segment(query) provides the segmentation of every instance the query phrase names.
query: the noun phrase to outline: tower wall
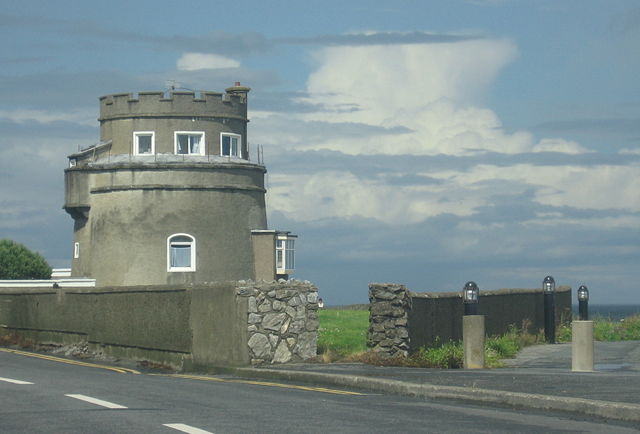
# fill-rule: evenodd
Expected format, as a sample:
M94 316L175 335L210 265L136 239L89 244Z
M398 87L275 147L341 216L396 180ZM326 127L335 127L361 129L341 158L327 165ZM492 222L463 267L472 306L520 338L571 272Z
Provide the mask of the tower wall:
M100 98L100 142L112 141L111 154L131 154L133 150L133 133L137 131L155 131L156 153L165 154L174 153L174 131L198 131L205 132L205 155L220 155L220 133L235 133L242 137L242 155L246 160L248 155L247 136L247 88L237 87L242 90L236 94L231 87L226 94L211 92L201 92L199 97L193 92L172 92L167 96L162 92L141 92L136 95L131 93L107 95Z
M255 279L256 267L251 231L267 229L264 181L265 167L242 158L220 157L220 131L241 135L246 157L246 95L248 88L236 86L228 89L226 94L203 92L198 99L194 93L173 92L167 99L162 92L110 95L100 98L101 144L70 156L71 166L65 170L65 208L74 219L74 258L72 262L72 276L96 278L98 286L113 286L200 283L230 280ZM177 271L169 266L169 236L184 233L195 240L195 269ZM201 131L205 133L206 155L175 155L174 136L176 131ZM133 131L154 131L155 149L152 155L132 155Z

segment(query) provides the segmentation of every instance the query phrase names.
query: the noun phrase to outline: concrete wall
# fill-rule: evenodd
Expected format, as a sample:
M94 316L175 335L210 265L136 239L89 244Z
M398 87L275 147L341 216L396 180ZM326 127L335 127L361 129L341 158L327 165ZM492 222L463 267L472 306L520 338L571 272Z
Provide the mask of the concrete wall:
M253 255L255 259L255 280L271 280L275 279L276 273L276 259L274 254L276 247L276 231L252 231L252 235Z
M263 299L270 293L286 294L285 305L295 296L302 295L312 301L317 297L317 290L311 283L298 281L264 282L251 282L241 281L199 286L150 287L104 288L65 288L53 289L31 288L0 288L0 334L15 334L42 344L86 344L94 351L117 357L166 364L181 370L218 365L246 365L252 363L267 363L284 361L274 357L277 346L282 342L292 350L288 360L300 360L310 357L311 352L293 351L297 347L312 348L314 357L317 332L317 303L293 303L300 307L294 310L302 326L302 330L280 329L270 330L268 339L274 346L273 351L267 352L257 361L248 342L261 323L249 318L252 308L249 295ZM271 312L263 307L262 314Z
M201 92L198 96L193 92L172 92L165 96L164 92L141 92L137 94L119 94L107 95L100 98L100 109L101 141L113 140L111 154L131 154L133 147L133 131L155 131L155 153L174 153L174 131L197 131L205 133L205 155L220 155L220 133L239 134L242 138L242 155L245 160L248 156L247 139L247 100L246 95L249 90L238 93L230 92L231 88L225 94L214 92Z
M178 166L155 164L118 163L98 165L89 169L75 167L66 170L66 203L68 208L83 207L84 213L75 213L74 242L79 244L80 256L72 260L72 277L96 278L98 286L117 286L198 283L256 278L251 233L251 229L267 229L263 179L264 167L247 163L228 163L210 164L206 166L182 164ZM196 270L192 272L168 272L167 267L167 237L177 233L187 233L196 239Z
M65 170L65 210L74 218L74 245L70 246L72 255L72 277L96 278L97 285L104 287L116 286L192 284L269 277L262 273L260 264L256 267L251 231L267 229L264 180L265 167L248 161L247 134L247 94L250 89L237 84L224 94L213 92L170 92L147 92L108 95L100 98L101 145L70 155L70 168ZM195 239L195 270L169 271L167 263L167 238L175 234L187 234ZM205 155L175 155L175 135L177 131L205 132ZM242 158L220 156L220 135L224 132L242 135ZM142 131L155 133L155 149L152 155L133 155L133 133Z
M368 340L368 345L375 350L390 355L405 355L422 347L432 345L438 337L441 342L462 339L462 325L463 307L461 292L447 293L413 293L401 284L369 284L370 308L370 322ZM512 326L520 328L527 327L528 331L535 333L544 328L543 294L542 289L503 289L494 291L481 291L478 307L478 313L485 316L485 329L488 336L503 334ZM571 287L558 287L555 293L556 315L556 323L569 322L571 318Z

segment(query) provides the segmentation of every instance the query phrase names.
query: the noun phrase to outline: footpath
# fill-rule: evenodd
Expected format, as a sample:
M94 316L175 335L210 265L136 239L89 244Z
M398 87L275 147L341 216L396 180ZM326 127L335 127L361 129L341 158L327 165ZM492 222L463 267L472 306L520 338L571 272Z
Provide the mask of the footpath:
M515 359L509 360L507 368L470 370L456 369L448 370L434 369L381 367L355 363L321 364L302 363L258 368L232 368L227 371L237 376L312 383L317 385L351 387L374 392L398 394L431 399L446 399L486 405L563 412L629 422L640 422L640 341L625 341L621 342L596 342L594 351L595 361L594 372L571 372L571 344L540 345L524 348Z

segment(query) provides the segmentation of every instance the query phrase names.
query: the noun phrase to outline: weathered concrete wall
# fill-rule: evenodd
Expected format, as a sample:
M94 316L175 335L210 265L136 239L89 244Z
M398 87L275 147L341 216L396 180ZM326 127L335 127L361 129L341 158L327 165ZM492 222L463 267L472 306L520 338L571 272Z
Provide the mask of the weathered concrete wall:
M84 211L83 218L75 218L74 242L79 243L79 256L72 261L72 276L96 278L98 286L123 286L198 283L256 278L251 235L251 229L267 229L263 181L265 168L246 163L181 164L178 168L172 165L132 163L105 164L89 168L70 168L65 171L67 204L74 202L74 210L81 206ZM186 233L196 239L196 270L187 272L170 272L167 268L167 237L177 233ZM75 193L83 188L90 193Z
M74 219L74 251L71 276L94 278L101 287L149 285L202 284L232 280L257 279L250 231L267 229L264 180L265 166L249 161L247 142L247 93L251 90L238 84L224 94L215 92L147 92L106 95L100 99L101 144L88 148L70 156L70 167L65 170L65 209ZM195 241L195 260L177 270L168 270L167 239L173 234L186 234ZM179 153L176 144L176 133L202 133L200 148L187 155ZM138 155L134 145L134 135L142 132L153 133L152 148L148 154ZM239 140L239 155L221 155L222 134L231 134Z
M404 285L390 284L373 284L369 284L370 303L370 322L368 344L373 350L389 355L406 354L416 351L421 347L431 345L438 339L442 342L462 339L462 327L463 305L460 292L440 293L416 293L409 291ZM510 326L527 327L528 331L535 333L544 327L543 294L542 289L503 289L494 291L481 291L477 314L485 315L485 329L488 336L502 334L508 330ZM571 287L558 287L555 293L556 315L556 323L571 321Z
M234 133L242 136L242 154L246 160L247 152L247 93L249 89L245 91L238 95L227 90L227 94L215 92L201 92L199 96L192 92L175 91L167 95L163 92L141 92L136 95L127 93L107 95L100 98L100 109L101 141L113 140L112 154L128 154L132 152L133 131L155 131L156 153L174 153L174 131L200 131L205 133L205 154L220 154L220 133Z
M68 288L48 289L0 288L0 333L18 335L42 344L86 344L94 351L117 357L166 364L179 369L226 365L246 365L250 363L281 363L291 360L302 360L315 356L318 324L317 317L317 290L311 283L298 281L256 282L239 281L198 286L108 288ZM258 333L263 333L272 347L256 356L251 340ZM283 322L274 321L274 317L280 318L284 314ZM254 312L257 301L260 308Z

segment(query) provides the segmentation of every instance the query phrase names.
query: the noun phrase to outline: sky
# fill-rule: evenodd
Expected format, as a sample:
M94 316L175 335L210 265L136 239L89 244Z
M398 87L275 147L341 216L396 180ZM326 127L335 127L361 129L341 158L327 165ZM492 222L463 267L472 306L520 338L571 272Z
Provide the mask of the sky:
M397 282L414 291L458 291L471 279L482 289L540 287L544 276L553 275L558 285L588 285L592 303L640 303L640 4L635 0L458 0L246 1L27 1L1 0L0 44L0 238L11 238L43 254L53 267L69 267L72 250L72 220L63 210L65 156L99 141L98 96L114 93L165 90L173 84L186 89L220 91L238 81L250 87L248 142L252 153L261 145L265 156L269 227L298 234L295 278L313 281L327 305L368 302L368 282Z

